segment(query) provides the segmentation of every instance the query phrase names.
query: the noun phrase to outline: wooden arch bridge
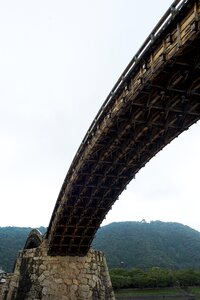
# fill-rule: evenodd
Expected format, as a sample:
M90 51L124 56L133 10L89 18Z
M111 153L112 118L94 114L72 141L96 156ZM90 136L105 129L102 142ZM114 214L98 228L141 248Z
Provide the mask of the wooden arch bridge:
M94 236L102 221L113 204L138 171L156 154L182 132L200 119L200 0L175 0L131 61L111 91L98 113L82 142L67 174L58 197L50 222L46 237L48 244L48 255L74 255L83 256L87 254Z

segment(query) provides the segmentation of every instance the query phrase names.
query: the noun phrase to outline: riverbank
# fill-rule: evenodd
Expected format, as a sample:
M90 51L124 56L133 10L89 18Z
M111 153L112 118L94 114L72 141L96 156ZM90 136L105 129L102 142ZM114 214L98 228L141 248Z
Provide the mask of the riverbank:
M186 289L179 288L175 288L155 289L141 289L143 290L135 289L125 289L117 290L115 291L115 295L117 300L161 300L165 299L170 300L200 300L200 287L191 287L189 288L184 288Z

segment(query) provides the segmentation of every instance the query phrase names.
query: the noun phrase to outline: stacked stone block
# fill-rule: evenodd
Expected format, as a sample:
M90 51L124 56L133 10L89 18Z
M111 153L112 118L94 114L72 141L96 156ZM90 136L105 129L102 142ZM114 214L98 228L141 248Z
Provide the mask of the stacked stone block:
M25 299L30 300L37 300L41 299L46 300L103 300L107 299L111 300L115 299L104 254L99 251L90 250L86 256L82 257L74 256L48 256L46 242L45 240L38 248L25 250L19 254L13 275L11 279L6 300L21 300Z

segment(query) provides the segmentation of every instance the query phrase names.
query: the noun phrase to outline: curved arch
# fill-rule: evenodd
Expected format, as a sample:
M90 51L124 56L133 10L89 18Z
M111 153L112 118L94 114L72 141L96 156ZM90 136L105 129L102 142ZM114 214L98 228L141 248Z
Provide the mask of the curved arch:
M39 247L43 240L43 237L41 232L37 229L33 229L30 233L27 239L25 244L24 249L30 249Z
M196 5L194 0L183 2L180 15L177 9L177 14L169 19L169 13L164 21L164 27L157 29L151 35L128 66L107 98L85 136L70 167L61 189L51 218L47 233L47 237L49 245L48 254L53 255L85 255L89 249L93 238L102 221L118 197L141 168L164 147L185 130L200 119L199 83L200 73L200 58L199 54L200 36L200 30L195 30L190 28L200 28L196 25ZM200 3L197 11L200 16ZM179 28L180 23L185 25Z

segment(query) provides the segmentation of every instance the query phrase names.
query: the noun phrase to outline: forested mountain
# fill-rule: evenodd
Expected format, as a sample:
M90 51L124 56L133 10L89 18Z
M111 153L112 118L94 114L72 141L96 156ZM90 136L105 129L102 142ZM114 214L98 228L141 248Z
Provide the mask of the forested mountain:
M187 226L176 223L167 223L158 221L148 223L144 222L126 222L114 223L101 227L98 231L92 245L95 249L104 251L106 255L107 261L110 268L122 267L129 268L138 268L145 269L157 266L161 267L174 269L189 268L200 270L200 232L194 230ZM18 251L23 249L26 239L32 228L6 227L0 227L0 268L11 273ZM45 228L41 227L40 229L44 234Z
M113 268L115 267L138 268L144 269L156 266L160 267L176 269L179 268L192 268L200 270L200 232L194 230L187 226L177 223L167 223L158 221L148 223L144 222L127 222L113 223L100 228L93 243L93 248L103 250L106 256L109 267Z
M12 271L18 251L23 249L27 238L32 229L33 228L27 227L0 227L0 269L1 269L7 272L12 272ZM44 227L40 227L39 230L43 233L46 231Z

